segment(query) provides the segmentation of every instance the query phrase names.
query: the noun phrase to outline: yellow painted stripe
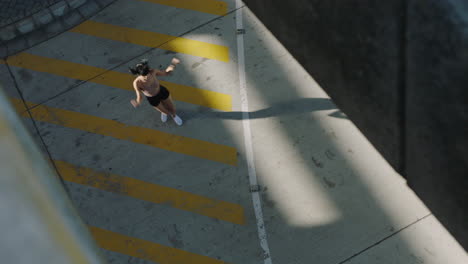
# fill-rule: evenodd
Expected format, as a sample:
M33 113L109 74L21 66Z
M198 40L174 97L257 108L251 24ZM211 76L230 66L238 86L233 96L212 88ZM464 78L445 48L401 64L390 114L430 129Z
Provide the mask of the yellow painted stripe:
M27 112L26 112L28 108L25 103L23 103L21 99L12 97L9 97L9 100L10 102L14 107L16 111L19 115L27 116Z
M130 74L107 70L100 68L51 58L25 53L21 53L8 58L9 65L57 75L80 80L84 80L112 87L133 91L132 84L134 77ZM165 81L161 81L161 84L169 88L173 98L176 100L199 105L224 111L232 111L232 99L230 95L178 84Z
M32 117L36 120L55 124L67 127L112 137L119 139L126 140L166 150L196 157L219 162L231 165L236 165L237 161L236 148L200 140L171 134L156 130L128 125L116 121L66 110L40 105L30 110ZM21 100L13 99L13 103L21 110L23 104ZM27 112L20 113L25 117L28 117ZM35 104L27 102L28 108Z
M144 1L163 5L172 6L178 8L187 9L202 12L208 13L216 15L226 15L228 6L226 2L214 0L141 0Z
M201 255L196 254L186 251L166 246L137 238L131 237L92 226L87 226L100 247L110 251L116 252L134 257L151 261L161 264L179 264L183 263L198 264L227 264L226 262Z
M245 224L243 207L237 204L227 202L213 199L183 191L127 177L106 173L98 172L89 168L75 166L64 161L54 160L57 169L64 180L96 188L107 191L125 195L135 198L159 204L163 203L178 209L184 210L241 225Z
M41 56L35 55L28 53L24 52L7 58L7 63L12 66L19 67L36 71L41 72L49 73L75 79L82 80L88 80L101 74L107 70L104 69L65 61ZM131 87L126 89L132 89L132 81L130 84L126 84Z
M229 49L225 46L179 37L153 32L124 27L87 20L69 31L73 32L90 35L103 38L150 47L173 51L179 53L181 53L227 62L229 61Z

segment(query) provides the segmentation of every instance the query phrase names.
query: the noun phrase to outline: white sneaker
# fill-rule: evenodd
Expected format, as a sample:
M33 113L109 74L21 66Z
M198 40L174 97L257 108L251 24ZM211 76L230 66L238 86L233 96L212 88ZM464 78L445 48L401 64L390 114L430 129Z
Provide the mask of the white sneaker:
M167 120L167 114L161 113L161 120L162 122L166 122Z
M174 118L173 116L173 119L178 126L181 126L183 123L182 119L177 115L176 114Z

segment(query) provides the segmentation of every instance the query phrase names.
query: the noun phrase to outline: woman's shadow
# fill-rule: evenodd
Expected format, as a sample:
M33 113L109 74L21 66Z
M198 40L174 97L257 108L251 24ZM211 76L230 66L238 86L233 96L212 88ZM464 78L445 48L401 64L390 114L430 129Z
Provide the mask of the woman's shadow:
M285 115L298 114L317 111L337 109L328 115L338 118L348 119L346 115L338 109L330 99L326 98L302 98L302 99L280 102L271 107L255 111L249 112L249 119L254 119ZM187 110L189 109L183 111L186 119L195 119L216 118L220 119L243 120L243 112L239 111L225 112L220 112L205 108L199 108L199 111Z

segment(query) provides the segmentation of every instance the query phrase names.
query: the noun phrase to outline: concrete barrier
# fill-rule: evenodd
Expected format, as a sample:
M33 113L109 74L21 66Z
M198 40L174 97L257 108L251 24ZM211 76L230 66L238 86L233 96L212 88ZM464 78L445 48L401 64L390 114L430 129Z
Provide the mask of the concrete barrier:
M88 263L93 264L104 263L98 255L99 250L88 233L87 229L74 209L55 172L40 152L33 139L29 134L0 87L0 229L0 254L2 263L24 264L29 263L46 263L53 264L72 263L81 264Z

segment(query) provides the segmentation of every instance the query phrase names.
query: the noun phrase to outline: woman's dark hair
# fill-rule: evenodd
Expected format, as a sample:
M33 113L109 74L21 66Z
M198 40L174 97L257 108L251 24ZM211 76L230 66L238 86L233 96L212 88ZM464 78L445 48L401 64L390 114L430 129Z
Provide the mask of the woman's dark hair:
M149 65L148 64L148 60L144 59L139 63L134 66L136 67L129 67L130 72L134 75L140 75L145 76L149 73L150 69Z

